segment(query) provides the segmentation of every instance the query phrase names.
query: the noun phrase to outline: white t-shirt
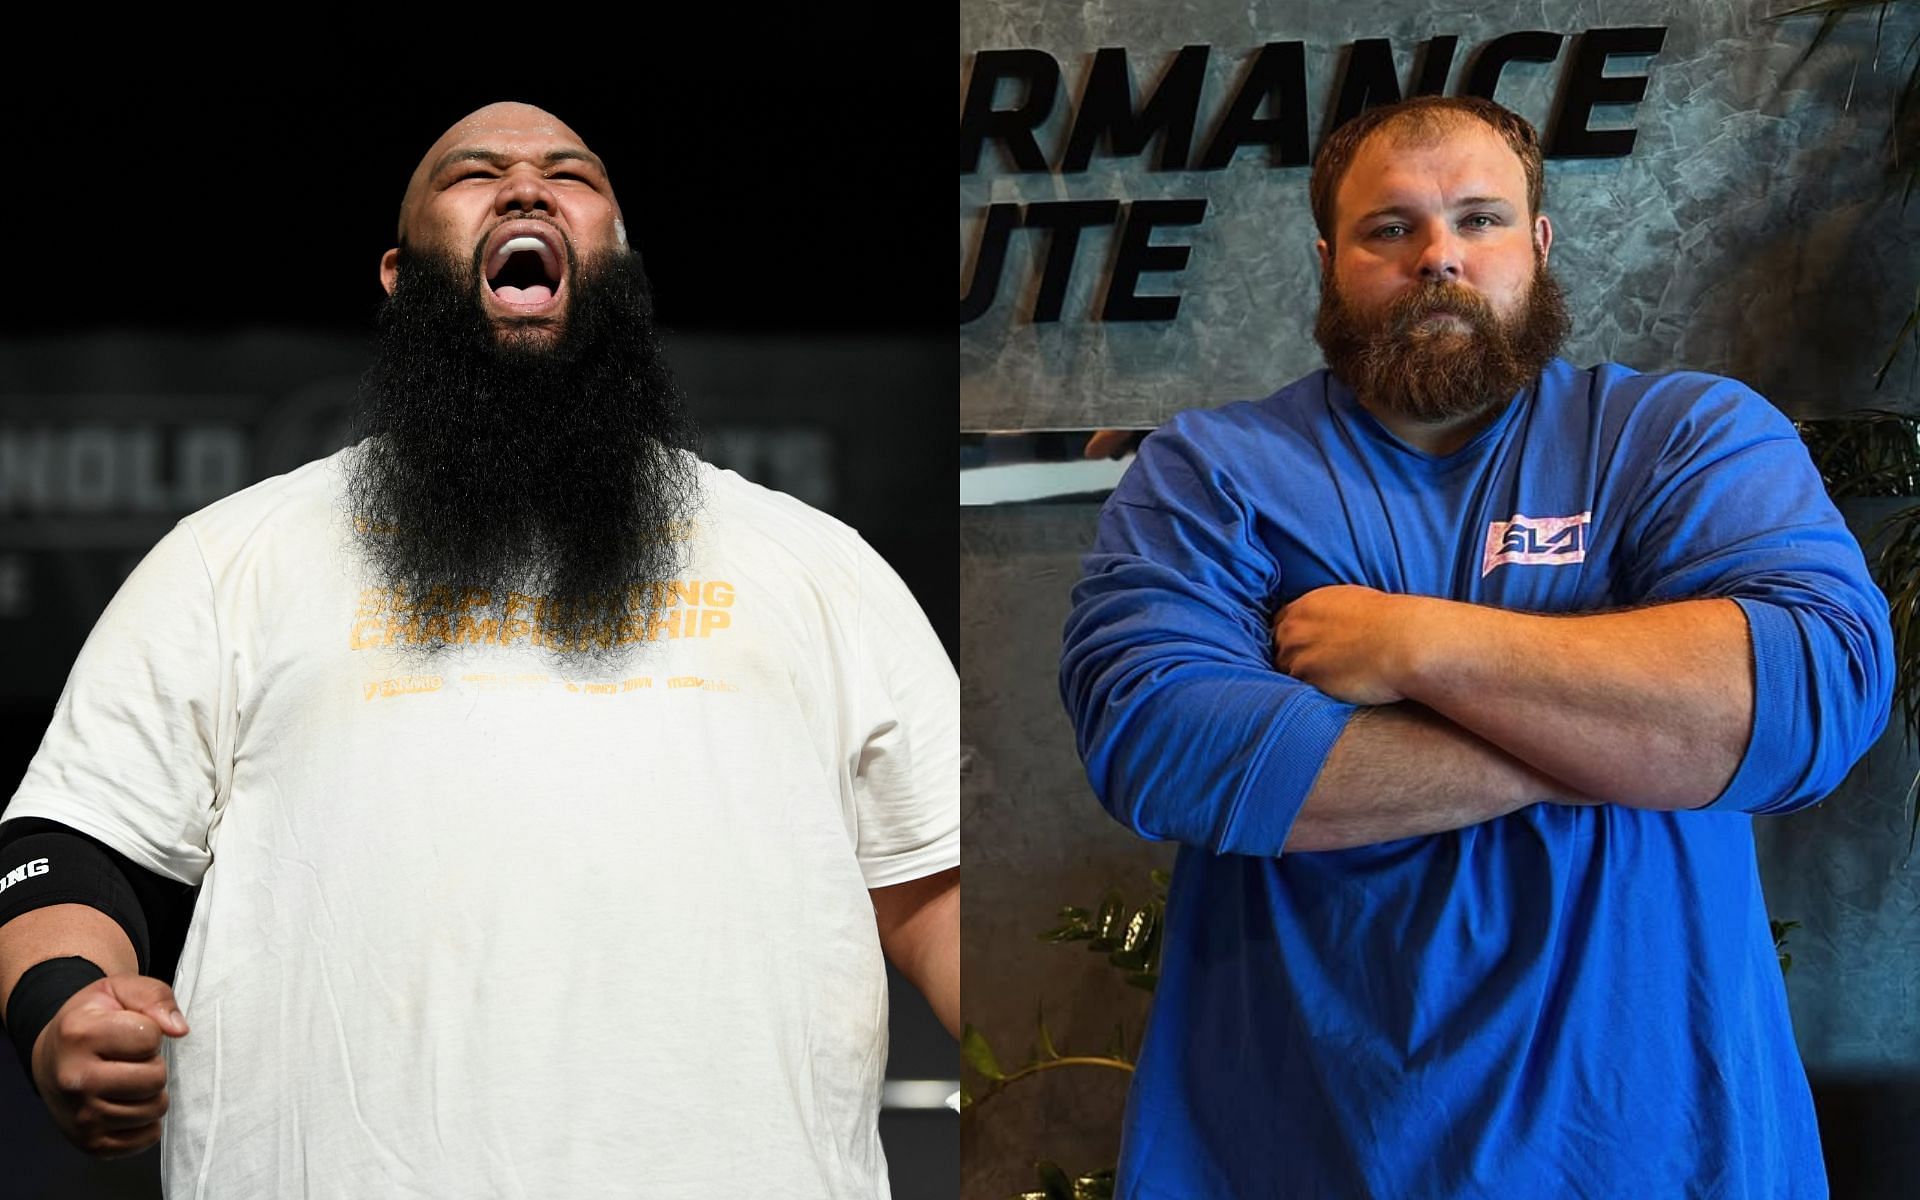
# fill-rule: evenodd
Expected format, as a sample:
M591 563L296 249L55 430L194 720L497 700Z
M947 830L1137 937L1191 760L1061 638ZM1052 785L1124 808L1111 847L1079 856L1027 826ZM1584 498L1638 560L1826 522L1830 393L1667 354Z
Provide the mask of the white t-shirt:
M921 611L887 565L850 529L790 498L704 464L687 565L655 616L625 629L635 652L614 668L558 667L518 601L499 622L471 597L406 599L368 581L340 495L352 449L237 493L180 522L137 567L90 635L8 816L50 817L97 837L157 873L203 886L175 986L192 1033L167 1045L171 1099L162 1148L165 1190L174 1200L318 1197L877 1197L889 1193L876 1116L887 1051L886 979L868 892L958 864L957 677ZM395 648L410 637L458 644L425 664Z

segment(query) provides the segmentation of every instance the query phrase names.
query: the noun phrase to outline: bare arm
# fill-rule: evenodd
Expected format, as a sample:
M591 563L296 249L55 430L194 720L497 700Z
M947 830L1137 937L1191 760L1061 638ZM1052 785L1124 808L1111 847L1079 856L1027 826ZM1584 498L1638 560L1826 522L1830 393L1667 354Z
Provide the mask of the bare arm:
M1288 852L1335 850L1462 828L1498 817L1538 802L1591 803L1444 717L1414 703L1360 709L1342 732L1297 817L1285 847Z
M939 1020L955 1038L959 1035L960 970L959 939L960 883L958 867L902 884L870 890L882 948L893 965L923 993Z
M137 975L137 959L133 945L122 927L105 913L83 904L56 904L29 911L0 926L0 1014L4 1012L15 985L30 966L49 959L76 956L91 960L109 975Z
M1745 753L1753 718L1753 669L1746 617L1730 600L1698 600L1634 610L1577 617L1540 616L1443 601L1427 601L1404 686L1404 693L1568 785L1630 807L1664 810L1698 808L1715 800L1731 781Z
M1707 805L1724 790L1744 756L1753 716L1753 670L1746 620L1738 606L1727 600L1688 601L1630 611L1571 617L1533 615L1418 596L1397 596L1353 585L1312 591L1281 611L1275 624L1275 656L1279 668L1341 699L1368 705L1415 700L1575 792L1633 807L1674 810Z

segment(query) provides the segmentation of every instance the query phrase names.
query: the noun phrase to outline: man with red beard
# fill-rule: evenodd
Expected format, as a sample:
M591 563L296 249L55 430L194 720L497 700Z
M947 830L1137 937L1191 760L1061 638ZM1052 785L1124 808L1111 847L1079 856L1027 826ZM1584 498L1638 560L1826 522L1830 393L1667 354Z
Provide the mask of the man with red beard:
M0 833L0 997L9 1030L58 1126L87 1151L118 1155L161 1141L165 1188L177 1196L706 1196L747 1178L756 1196L886 1196L877 1122L888 1025L883 952L954 1027L958 1000L957 684L944 652L901 581L849 528L702 461L653 332L651 295L602 163L568 127L535 107L498 103L466 117L432 147L412 177L380 278L390 294L365 392L363 443L186 517L137 568L90 637ZM190 884L201 886L173 987L150 976L149 921Z
M1265 400L1181 415L1150 437L1107 507L1066 627L1061 681L1093 786L1112 815L1147 838L1179 840L1161 984L1127 1108L1119 1196L1825 1196L1820 1144L1757 878L1748 814L1787 812L1825 797L1886 724L1892 673L1887 607L1788 421L1740 383L1701 374L1642 375L1614 364L1582 369L1554 356L1569 322L1552 275L1539 141L1527 122L1485 100L1425 98L1367 112L1327 139L1310 180L1324 290L1316 333L1330 365Z

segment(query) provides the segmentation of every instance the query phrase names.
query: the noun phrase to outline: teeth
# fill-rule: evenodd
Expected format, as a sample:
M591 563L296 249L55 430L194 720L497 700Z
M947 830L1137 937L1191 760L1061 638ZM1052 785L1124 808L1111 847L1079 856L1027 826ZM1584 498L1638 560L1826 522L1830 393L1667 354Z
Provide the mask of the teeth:
M489 263L488 273L490 277L499 273L513 254L528 251L537 253L550 279L557 280L560 275L559 262L554 248L542 238L531 236L520 236L512 238L497 248Z

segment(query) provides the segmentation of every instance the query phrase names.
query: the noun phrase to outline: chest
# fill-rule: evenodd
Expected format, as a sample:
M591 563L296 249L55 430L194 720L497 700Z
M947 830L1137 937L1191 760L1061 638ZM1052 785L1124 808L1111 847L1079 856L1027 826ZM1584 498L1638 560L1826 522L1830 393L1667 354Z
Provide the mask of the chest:
M1586 611L1633 602L1625 593L1635 548L1628 477L1636 472L1604 438L1577 421L1546 433L1517 428L1477 452L1440 465L1336 439L1319 452L1319 469L1298 471L1258 522L1258 539L1279 568L1281 604L1315 588L1342 583L1534 612Z

